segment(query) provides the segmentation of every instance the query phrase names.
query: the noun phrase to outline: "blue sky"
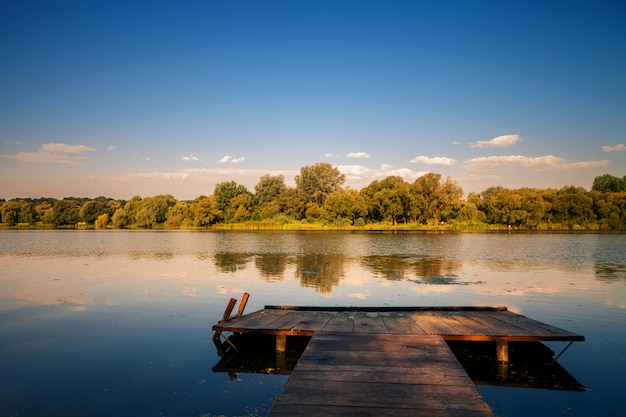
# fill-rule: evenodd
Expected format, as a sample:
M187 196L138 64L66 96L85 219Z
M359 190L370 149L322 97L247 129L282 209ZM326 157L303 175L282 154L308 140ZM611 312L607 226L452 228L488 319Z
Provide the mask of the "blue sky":
M358 189L389 175L400 175L411 182L428 171L452 177L467 192L481 192L490 186L556 188L572 185L590 188L595 175L626 175L626 4L622 1L348 1L234 1L22 1L0 0L0 198L73 196L125 198L166 194L185 200L212 193L217 182L233 180L252 189L263 174L283 174L289 186L302 166L328 161L347 175L347 186Z

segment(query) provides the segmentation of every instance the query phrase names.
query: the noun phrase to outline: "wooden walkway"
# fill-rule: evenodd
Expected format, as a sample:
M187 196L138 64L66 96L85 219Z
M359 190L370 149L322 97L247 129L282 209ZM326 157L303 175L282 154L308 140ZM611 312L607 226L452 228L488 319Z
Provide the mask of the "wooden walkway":
M282 393L277 399L270 413L270 417L289 417L374 416L378 417L429 416L486 416L495 416L442 338L433 336L343 333L320 333L313 337L298 362Z
M311 339L271 412L270 417L297 416L394 416L494 416L482 398L445 341L454 340L495 342L495 355L500 362L508 362L508 342L567 341L584 341L583 336L510 312L504 307L303 307L267 306L262 310L246 315L242 314L245 300L235 317L229 316L237 300L232 299L221 321L213 326L215 343L221 356L229 349L236 349L236 341L225 334L268 334L276 336L276 352L285 352L287 337L307 336Z

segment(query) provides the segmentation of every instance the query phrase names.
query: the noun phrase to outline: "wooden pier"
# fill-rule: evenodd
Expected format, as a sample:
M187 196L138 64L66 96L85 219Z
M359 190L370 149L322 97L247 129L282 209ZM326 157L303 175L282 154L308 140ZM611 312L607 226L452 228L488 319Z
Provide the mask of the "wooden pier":
M229 316L236 302L233 298L220 322L213 326L215 343L221 356L229 349L237 350L236 339L226 335L255 334L268 334L276 336L276 352L285 352L288 337L306 336L311 338L282 393L277 399L269 416L383 416L494 416L448 346L445 340L480 341L495 342L495 354L499 362L507 364L509 342L567 341L584 341L583 336L513 313L502 307L311 307L267 306L262 310L243 316L244 300L235 317Z

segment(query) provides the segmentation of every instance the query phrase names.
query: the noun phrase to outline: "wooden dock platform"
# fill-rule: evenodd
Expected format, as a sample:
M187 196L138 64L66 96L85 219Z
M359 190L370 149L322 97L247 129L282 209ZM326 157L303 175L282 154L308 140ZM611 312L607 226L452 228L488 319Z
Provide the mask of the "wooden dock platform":
M215 334L213 339L221 356L229 349L237 350L236 340L225 335L267 334L276 336L276 352L285 352L288 337L306 336L311 338L283 391L270 413L271 417L296 416L450 416L490 416L494 415L448 346L446 340L495 342L495 355L499 362L508 363L508 342L585 341L583 336L511 312L505 307L319 307L271 306L244 316L245 300L234 317L229 316L237 301L232 298L222 320L213 327Z

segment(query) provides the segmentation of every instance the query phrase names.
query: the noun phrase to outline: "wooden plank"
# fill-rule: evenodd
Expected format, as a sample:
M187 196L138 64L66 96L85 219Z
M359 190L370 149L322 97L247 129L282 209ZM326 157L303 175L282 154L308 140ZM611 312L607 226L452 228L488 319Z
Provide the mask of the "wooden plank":
M370 333L383 334L388 332L386 327L379 313L375 312L356 312L354 318L354 333Z
M438 336L342 333L315 333L270 413L270 417L295 416L391 416L395 417L406 416L494 416L442 338Z
M366 408L392 408L397 410L396 415L414 415L418 412L422 415L432 416L445 413L460 410L466 413L474 412L476 416L493 416L493 414L476 389L474 385L448 385L444 387L431 384L393 384L362 382L347 383L334 381L305 381L299 380L292 374L283 392L276 401L273 408L279 408L286 404L302 406L317 406L322 405L348 408L356 406Z
M519 334L523 329L511 323L507 323L503 321L498 319L494 316L489 314L485 314L484 312L471 313L471 318L477 321L485 326L485 334L495 336L509 336L513 334Z
M483 335L487 334L487 330L483 324L472 319L474 314L480 314L477 312L458 312L434 312L433 314L444 321L456 330L457 334L466 334Z
M304 380L308 379L322 381L330 380L346 382L361 381L365 380L374 383L435 384L440 386L449 385L467 384L467 375L463 369L449 367L440 372L440 369L418 370L411 367L403 367L401 366L382 368L378 366L374 372L372 368L365 367L343 366L333 366L317 365L313 363L304 363L297 370L292 372L295 377Z
M248 293L244 293L240 302L240 303L236 317L241 317L245 308L246 305L249 298L249 294Z
M451 334L455 334L456 330L447 323L441 320L431 312L420 312L418 313L411 313L410 316L427 334L436 335Z
M322 329L335 314L328 312L313 312L311 317L310 315L308 319L300 321L294 328L294 330L303 331L317 331Z
M412 408L404 409L397 407L390 408L366 407L356 405L349 407L332 406L322 405L307 406L288 404L281 404L281 406L273 409L270 415L272 417L378 417L473 417L489 415L487 410L478 413L472 410L447 410L427 408L419 409Z
M309 311L351 312L409 312L442 311L507 311L507 307L503 306L357 306L296 306L274 305L267 305L263 307L267 310Z
M290 330L295 331L306 331L308 330L313 331L321 329L331 317L332 313L305 311L299 311L286 314L271 322L270 326L274 329Z
M519 335L530 336L540 336L544 340L577 340L581 341L585 338L582 336L554 326L531 319L527 317L510 312L502 312L495 314L492 312L486 312L485 314L510 325L514 328L518 328L521 329Z
M354 332L354 313L350 312L339 312L334 314L333 314L331 318L321 330L321 331L326 332L346 332L350 333Z
M219 321L222 322L228 320L235 305L237 301L235 298L230 298L229 302L224 312L221 320Z
M409 315L404 312L383 312L381 316L388 333L397 334L427 334Z
M288 311L272 310L261 310L240 317L231 319L217 324L214 328L220 328L225 330L236 329L243 329L241 331L252 329L258 329L271 328L270 323L279 318L288 314Z

